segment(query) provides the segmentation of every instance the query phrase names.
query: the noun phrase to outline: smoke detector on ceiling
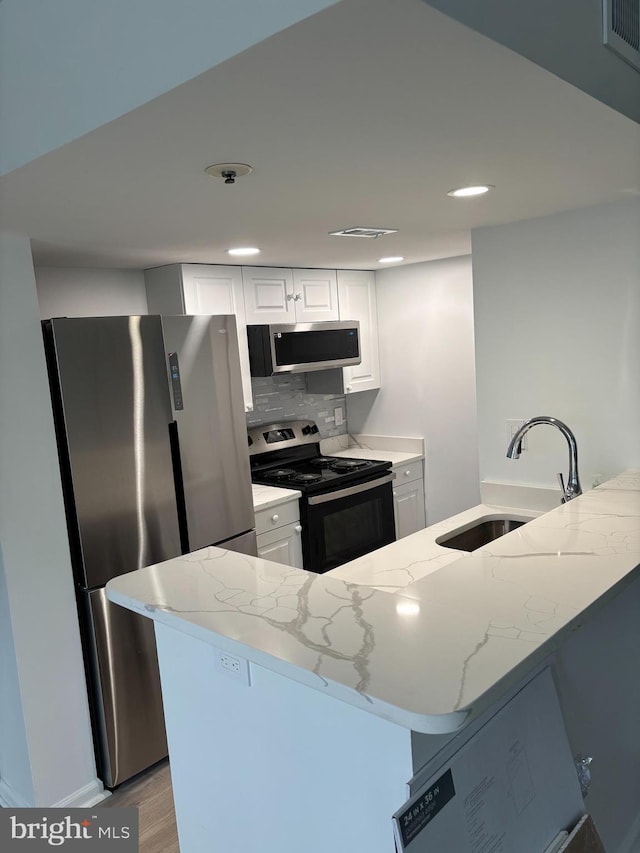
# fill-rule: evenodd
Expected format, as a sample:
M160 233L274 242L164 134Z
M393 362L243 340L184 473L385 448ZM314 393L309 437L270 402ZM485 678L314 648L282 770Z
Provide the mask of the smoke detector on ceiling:
M252 172L252 168L249 164L235 163L222 163L209 166L204 170L209 176L224 179L224 184L234 184L237 178L247 175Z
M397 233L397 229L386 229L362 227L354 227L333 232L329 232L330 236L362 237L372 239L374 239L388 234Z
M603 43L614 51L627 62L640 72L640 0L603 0Z

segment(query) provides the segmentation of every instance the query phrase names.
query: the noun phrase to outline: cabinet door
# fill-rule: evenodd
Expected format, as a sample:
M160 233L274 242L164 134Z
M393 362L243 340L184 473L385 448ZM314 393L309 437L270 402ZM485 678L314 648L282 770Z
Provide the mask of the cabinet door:
M423 479L396 486L394 490L394 507L396 530L396 538L400 539L424 528L426 524Z
M285 525L272 531L257 535L258 556L264 559L298 568L303 568L301 536L302 528L299 523Z
M241 267L233 266L182 264L181 268L182 284L185 314L233 314L236 318L245 407L245 411L253 411L253 405L249 361Z
M295 322L293 279L292 271L288 269L249 267L242 267L242 274L247 324L288 323Z
M338 290L336 272L332 270L309 269L307 270L293 270L293 299L295 310L295 320L300 323L339 320Z
M358 320L360 324L360 342L362 359L360 364L343 368L343 377L345 393L376 389L380 387L380 371L379 362L375 274L371 271L341 271L337 273L340 315L340 320Z
M145 288L148 314L182 315L186 313L184 303L181 279L181 266L176 264L144 270Z

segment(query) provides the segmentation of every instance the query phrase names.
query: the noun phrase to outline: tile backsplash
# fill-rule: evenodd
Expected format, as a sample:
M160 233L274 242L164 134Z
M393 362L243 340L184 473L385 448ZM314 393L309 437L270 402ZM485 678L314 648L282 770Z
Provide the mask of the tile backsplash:
M271 423L295 419L307 419L315 421L319 427L321 439L347 433L346 412L346 401L344 395L318 394L307 393L305 373L251 379L254 402L254 411L246 414L247 427L251 427L264 423ZM343 423L336 427L334 411L337 408L342 408Z

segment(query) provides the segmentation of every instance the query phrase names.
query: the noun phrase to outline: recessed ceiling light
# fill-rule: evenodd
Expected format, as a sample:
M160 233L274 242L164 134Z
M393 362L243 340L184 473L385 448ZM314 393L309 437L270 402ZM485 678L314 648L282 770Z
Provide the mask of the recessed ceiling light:
M491 185L477 185L475 186L466 186L450 190L447 195L451 197L470 197L485 194L495 187Z
M420 606L418 602L414 601L401 601L396 604L396 611L399 615L404 616L414 616L420 614Z
M235 256L246 256L255 255L260 253L260 249L255 247L240 247L227 250L228 254Z
M389 256L378 259L378 263L390 263L399 262L405 259L403 256Z

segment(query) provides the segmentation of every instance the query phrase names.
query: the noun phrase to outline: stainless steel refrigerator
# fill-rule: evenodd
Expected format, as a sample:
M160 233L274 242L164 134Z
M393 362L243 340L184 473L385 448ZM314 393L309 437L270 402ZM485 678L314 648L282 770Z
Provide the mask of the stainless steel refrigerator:
M236 551L256 554L250 473L235 318L231 316L146 316L49 319L43 325L72 559L77 595L99 775L107 787L114 787L167 755L153 623L108 601L103 587L110 578L213 544Z

